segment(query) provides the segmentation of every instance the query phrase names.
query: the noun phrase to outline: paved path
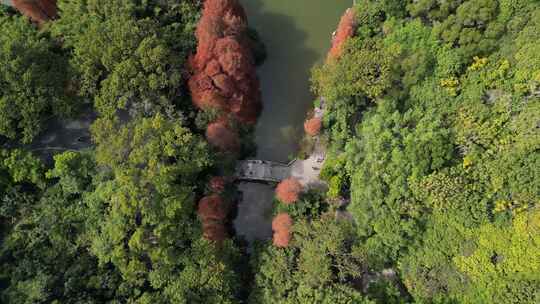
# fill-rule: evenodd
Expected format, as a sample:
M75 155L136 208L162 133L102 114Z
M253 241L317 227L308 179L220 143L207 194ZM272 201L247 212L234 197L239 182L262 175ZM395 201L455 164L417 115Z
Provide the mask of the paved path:
M306 187L315 187L324 186L324 182L320 180L319 176L325 160L326 154L321 144L319 144L319 140L317 137L315 147L313 152L307 159L294 162L291 168L291 172L290 176L295 178L300 181L300 183Z
M16 141L8 141L0 147L9 148L23 148L32 152L38 156L47 163L51 163L54 155L62 152L71 150L76 151L92 147L93 145L91 140L90 127L97 116L89 104L81 109L81 114L74 118L70 119L61 119L56 117L52 117L43 123L43 130L33 140L30 144L23 145Z
M53 155L64 151L73 150L80 150L94 146L91 141L90 126L96 118L95 112L88 106L80 112L84 113L73 119L67 119L63 120L58 118L54 118L47 122L42 133L36 137L33 141L27 148L33 152L39 155L46 161L50 161Z

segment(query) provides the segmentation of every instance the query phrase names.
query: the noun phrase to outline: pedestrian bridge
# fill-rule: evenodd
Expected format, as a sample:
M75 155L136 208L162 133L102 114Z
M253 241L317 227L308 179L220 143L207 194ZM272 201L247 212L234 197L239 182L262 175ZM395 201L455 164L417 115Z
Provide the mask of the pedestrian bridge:
M298 180L303 185L317 184L321 182L319 176L325 157L324 153L315 153L305 160L294 160L288 163L259 160L247 160L239 161L236 168L235 177L237 181L253 182L278 183L285 179L292 177Z
M235 175L236 179L240 181L263 182L278 183L285 179L290 178L293 166L296 161L296 159L288 163L284 163L260 160L245 160L243 161L239 161L237 166Z
M307 159L296 159L286 163L262 160L246 160L238 161L235 172L235 177L237 181L246 182L255 182L278 183L291 177L296 179L305 186L325 184L319 177L326 155L324 146L320 142L318 136L314 149ZM314 109L314 117L322 118L324 114L324 99L321 99L321 105Z

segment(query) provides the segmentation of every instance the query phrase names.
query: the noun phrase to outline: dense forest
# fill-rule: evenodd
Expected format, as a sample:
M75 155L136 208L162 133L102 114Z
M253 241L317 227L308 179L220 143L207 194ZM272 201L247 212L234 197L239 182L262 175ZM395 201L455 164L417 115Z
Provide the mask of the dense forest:
M262 104L255 69L268 51L247 23L247 16L236 0L62 0L56 1L14 1L15 8L0 5L0 303L360 303L540 303L540 57L540 3L536 0L360 0L343 16L327 60L312 70L312 89L325 109L322 121L314 118L306 122L307 137L320 136L328 154L321 174L329 189L305 189L292 178L277 186L273 214L273 240L260 240L248 246L229 224L239 195L230 177L236 160L253 155L252 132ZM89 111L94 116L86 149L41 146L53 134L52 122L76 120ZM48 4L37 11L27 2Z
M350 210L355 220L355 230L363 265L374 272L392 267L399 275L399 284L378 290L386 303L540 303L540 211L537 206L540 196L540 6L538 1L475 0L461 1L390 1L357 1L355 15L358 26L352 39L348 40L340 58L315 69L313 73L313 85L316 92L325 98L330 109L324 119L332 161L327 161L324 173L335 193L350 198ZM394 286L401 286L399 298L395 292Z

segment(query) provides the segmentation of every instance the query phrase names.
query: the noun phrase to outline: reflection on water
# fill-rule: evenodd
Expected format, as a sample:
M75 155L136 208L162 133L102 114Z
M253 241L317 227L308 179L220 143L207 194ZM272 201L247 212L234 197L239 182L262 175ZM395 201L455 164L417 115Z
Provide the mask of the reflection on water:
M268 50L268 58L264 65L258 69L258 73L261 80L264 108L256 130L256 142L258 146L258 158L279 161L287 161L289 156L296 152L298 142L303 130L303 121L307 111L313 103L314 97L310 92L310 69L314 64L323 61L330 47L331 35L338 23L341 15L352 4L352 0L241 0L247 12L250 26L258 31Z
M272 202L274 195L273 187L263 184L245 183L241 183L238 187L242 193L243 199L239 207L238 214L234 221L234 225L237 233L243 236L250 243L256 239L267 239L272 237L271 223L272 219Z
M267 48L268 58L258 72L262 87L264 109L258 123L255 135L258 148L258 159L287 162L289 156L295 155L299 140L303 133L303 122L307 111L312 105L314 97L310 92L309 76L311 67L316 63L323 61L330 46L332 32L336 29L340 17L352 4L352 0L240 0L246 9L250 25L258 31ZM243 235L249 240L271 238L271 217L267 214L271 212L274 189L270 186L255 184L242 184L239 189L244 192L244 200L239 204L238 215L234 224L238 234Z

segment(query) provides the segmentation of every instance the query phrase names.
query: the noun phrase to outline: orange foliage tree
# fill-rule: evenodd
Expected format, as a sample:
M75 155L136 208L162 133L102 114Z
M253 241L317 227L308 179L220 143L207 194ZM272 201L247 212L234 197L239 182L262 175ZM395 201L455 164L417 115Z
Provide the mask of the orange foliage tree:
M226 178L221 176L215 176L210 179L209 184L208 186L211 192L219 194L224 192L227 182Z
M228 237L227 230L225 224L228 213L228 207L221 197L217 194L204 197L200 200L198 208L198 214L201 219L203 230L203 236L209 240L220 242L224 240Z
M339 57L342 52L343 46L348 39L354 36L356 28L357 28L355 11L352 9L348 9L341 19L339 24L335 35L332 42L332 47L327 58L331 59L335 59Z
M207 239L216 242L221 242L228 238L228 234L226 228L224 224L219 222L206 222L204 223L203 224L203 236Z
M291 234L291 230L293 223L292 218L286 213L280 213L273 219L272 224L272 230L274 231L273 238L273 244L278 247L287 247L292 237Z
M312 118L307 120L304 124L304 129L307 135L311 136L315 136L319 135L322 127L322 123L321 118L315 117Z
M254 58L250 46L250 41L247 35L247 18L243 9L237 0L206 0L201 18L196 31L198 45L196 54L189 60L192 73L188 83L194 105L203 110L211 108L220 110L232 114L235 119L245 124L255 124L261 108L261 100L260 85L256 74Z
M278 199L282 202L286 204L291 204L296 202L299 198L301 192L302 192L303 188L299 181L294 178L290 178L285 180L278 184L276 191L276 195Z
M223 199L217 194L204 197L200 200L198 208L198 213L204 222L210 220L222 221L226 219L228 211L228 209Z
M222 151L234 152L238 152L240 149L240 141L238 133L236 129L232 128L228 122L224 119L220 119L216 121L211 123L207 127L206 133L206 137L209 143Z

